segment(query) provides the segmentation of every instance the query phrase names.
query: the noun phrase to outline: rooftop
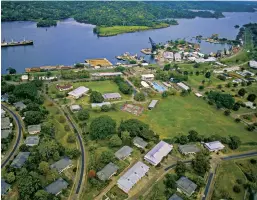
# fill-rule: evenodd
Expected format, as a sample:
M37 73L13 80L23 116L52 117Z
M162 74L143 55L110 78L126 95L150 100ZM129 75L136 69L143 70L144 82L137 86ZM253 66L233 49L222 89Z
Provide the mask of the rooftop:
M1 118L1 129L6 129L10 128L10 118L8 117L3 117L5 118Z
M18 108L20 110L25 109L27 107L23 102L19 101L20 102L17 102L13 104L15 108Z
M10 134L11 132L11 130L1 130L1 139L7 138Z
M25 141L25 143L27 146L31 146L38 145L40 139L39 136L28 136Z
M191 196L191 195L195 190L197 187L197 185L186 177L182 177L175 183L177 183L177 187L179 188L185 193L189 196Z
M249 65L252 69L253 68L257 69L257 61L253 60L249 61Z
M154 78L154 74L144 74L140 76L144 77L142 78Z
M104 76L119 76L123 74L120 72L104 72L102 73L93 73L90 75L95 76L101 77Z
M101 103L92 103L91 106L92 108L97 107L103 107L101 106L105 105L111 106L111 103L109 102L103 102Z
M167 200L183 200L181 197L176 194L174 194Z
M70 108L72 110L80 110L81 108L81 106L79 105L71 105Z
M119 159L124 159L130 155L132 153L133 149L131 147L127 146L124 146L121 148L116 152L115 153L115 157L117 157Z
M57 170L59 172L63 170L71 164L72 164L72 161L68 158L64 157L66 158L63 158L56 162L51 165L50 167Z
M177 83L177 85L181 87L181 88L185 90L189 90L190 88L188 86L181 82Z
M68 183L64 180L61 178L58 179L54 182L48 185L45 189L47 192L52 194L56 195L62 191L62 190L67 188L68 187Z
M192 144L188 144L186 145L180 145L178 146L179 150L182 154L192 153L196 153L200 151L200 150L196 145Z
M70 84L61 85L57 84L56 86L58 90L59 89L64 90L62 89L66 90L71 88L74 87Z
M205 145L208 149L212 151L213 150L220 150L224 148L225 146L219 141L212 141L214 142L205 143Z
M40 132L41 130L41 125L39 124L37 125L30 125L28 126L28 130L29 134L31 132Z
M148 107L149 108L154 108L158 101L159 100L152 100Z
M2 195L6 194L9 189L11 186L10 184L6 183L4 179L1 179L1 195Z
M23 165L27 160L30 154L30 152L19 152L19 153L15 158L11 164L12 167L17 168L21 168Z
M103 169L98 172L97 171L97 176L100 180L105 181L109 179L114 173L116 173L119 168L118 166L111 162L110 163L106 165Z
M102 95L104 98L105 99L114 99L121 98L121 95L118 93L106 93Z
M140 137L135 137L133 140L133 144L139 147L144 148L146 147L148 143L145 141Z
M128 193L131 188L143 177L144 177L147 172L148 172L149 168L148 166L143 163L144 162L139 161L132 167L122 176L120 178L117 183L118 183L119 189L120 187L123 191Z
M163 157L167 156L169 152L173 149L173 145L171 145L163 141L160 141L157 145L150 150L144 157L147 161L154 165L156 165L162 161Z
M89 90L89 89L83 86L81 86L72 91L68 93L69 95L77 97L78 96L80 96L88 92Z

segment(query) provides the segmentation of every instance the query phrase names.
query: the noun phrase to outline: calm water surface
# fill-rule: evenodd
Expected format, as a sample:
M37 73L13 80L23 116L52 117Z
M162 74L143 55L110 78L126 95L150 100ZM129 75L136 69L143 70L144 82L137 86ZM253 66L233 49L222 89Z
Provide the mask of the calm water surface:
M206 19L202 18L188 19L179 19L179 25L169 27L164 29L152 30L141 32L129 33L111 37L98 37L93 32L94 25L91 25L78 23L71 19L65 20L58 23L57 27L45 28L37 28L35 22L8 22L2 23L2 39L9 41L12 39L17 41L25 39L30 40L34 40L34 46L26 46L3 48L1 54L2 73L6 73L6 69L10 66L15 68L19 72L23 72L26 67L36 67L46 65L58 65L56 64L72 65L78 62L82 62L88 58L100 58L105 57L114 63L118 62L114 57L125 52L136 53L140 54L142 48L151 47L148 38L150 37L157 43L180 38L184 38L190 41L196 35L210 36L214 33L218 33L220 37L225 37L229 39L234 39L238 33L238 29L233 28L235 24L242 25L251 22L257 22L257 12L254 13L224 13L227 18L215 19ZM201 42L201 51L206 53L215 52L220 49L224 49L224 45L205 43L207 42Z

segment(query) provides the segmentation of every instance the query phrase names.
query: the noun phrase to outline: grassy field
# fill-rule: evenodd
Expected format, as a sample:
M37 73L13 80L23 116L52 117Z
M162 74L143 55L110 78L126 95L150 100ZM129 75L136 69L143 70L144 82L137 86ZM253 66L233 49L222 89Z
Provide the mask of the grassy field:
M246 180L246 179L242 171L241 170L234 161L226 161L221 164L218 169L217 172L215 184L215 188L214 193L212 198L213 200L217 200L222 198L226 199L228 197L224 196L227 195L235 200L242 200L244 196L244 188L242 184L240 186L241 192L236 194L233 190L233 186L238 183L235 181L240 178L245 184Z
M165 23L161 23L157 25L152 27L146 26L121 26L103 27L98 27L98 35L101 36L112 36L124 33L133 32L148 30L153 29L165 28L169 26L170 25Z
M136 118L150 125L150 126L155 132L159 134L161 138L172 138L179 135L188 133L188 131L193 129L204 135L209 136L213 134L217 134L223 136L235 135L240 137L243 142L250 142L257 139L257 134L250 132L248 132L242 124L238 124L234 122L232 118L224 116L223 112L218 110L213 106L208 105L205 101L194 96L194 93L186 97L175 96L171 96L166 99L162 99L152 111L147 110L146 105L142 115L140 116L136 116L126 112L120 111L113 111L106 113L99 113L91 112L91 119L98 116L107 114L119 122L119 121L128 119L132 118Z

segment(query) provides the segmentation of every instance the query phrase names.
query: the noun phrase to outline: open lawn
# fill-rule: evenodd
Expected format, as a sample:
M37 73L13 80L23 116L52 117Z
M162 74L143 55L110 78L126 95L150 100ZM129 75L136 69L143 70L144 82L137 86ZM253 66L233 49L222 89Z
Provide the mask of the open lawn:
M245 128L243 124L239 123L240 124L235 123L231 117L226 117L223 113L223 111L219 111L213 106L208 105L203 99L199 99L192 94L185 97L175 96L171 96L166 99L161 99L158 103L156 107L151 112L146 108L146 104L142 116L136 116L126 112L120 111L111 111L107 113L101 113L91 112L91 119L97 117L101 115L108 115L118 121L124 120L132 118L136 118L150 125L150 126L155 132L159 134L161 138L172 138L179 135L183 134L187 134L189 130L196 130L200 134L208 136L215 134L223 136L227 136L232 135L239 136L243 142L249 142L257 140L257 135L253 132L248 132Z
M209 83L209 79L205 78L205 75L203 74L198 75L200 76L194 75L189 75L188 77L188 81L186 81L190 87L192 87L198 89L200 85L203 85L204 87L205 88L209 87L212 88L216 88L218 84L225 85L226 83L226 82L219 79L215 76L213 74L210 78L210 82ZM205 83L203 84L202 83L203 80L205 80Z
M234 55L230 57L221 59L221 62L228 65L239 64L241 64L248 61L249 59L249 54L244 50L241 51Z
M225 161L218 168L215 182L214 191L212 199L214 200L223 199L227 199L230 197L235 200L242 200L244 196L244 189L243 184L239 185L241 190L240 193L235 193L233 190L234 185L238 185L236 181L238 179L242 180L242 184L246 182L246 178L241 170L234 161Z

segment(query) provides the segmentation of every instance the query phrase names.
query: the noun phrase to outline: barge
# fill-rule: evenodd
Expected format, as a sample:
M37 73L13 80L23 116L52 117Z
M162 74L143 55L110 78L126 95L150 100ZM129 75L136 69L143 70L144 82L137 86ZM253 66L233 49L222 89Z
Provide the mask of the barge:
M13 41L11 42L6 42L5 40L1 43L1 47L7 47L16 46L20 46L33 45L33 40L25 40L18 42Z

